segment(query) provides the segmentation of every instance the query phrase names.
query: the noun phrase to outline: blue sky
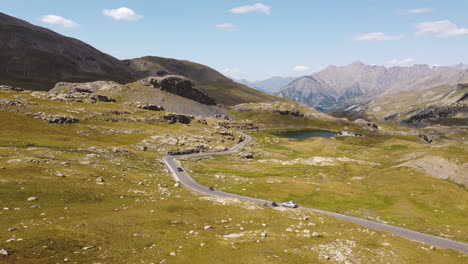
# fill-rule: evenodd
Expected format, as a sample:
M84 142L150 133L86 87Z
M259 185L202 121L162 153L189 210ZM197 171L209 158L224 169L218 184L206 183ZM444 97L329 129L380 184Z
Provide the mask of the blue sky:
M201 0L85 0L75 1L53 0L1 0L0 11L5 13L51 29L67 36L78 38L103 51L121 59L151 55L189 60L208 65L231 77L258 80L274 76L298 76L313 73L330 64L343 65L358 60L368 64L376 64L389 66L418 64L449 65L468 61L468 0L431 1L409 0L376 1L366 0Z

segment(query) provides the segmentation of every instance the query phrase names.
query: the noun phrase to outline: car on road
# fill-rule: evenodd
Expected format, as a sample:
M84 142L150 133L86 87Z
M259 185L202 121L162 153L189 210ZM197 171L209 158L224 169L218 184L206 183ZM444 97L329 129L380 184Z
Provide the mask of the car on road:
M292 208L297 208L298 206L295 202L291 201L287 202L282 204L283 207Z
M178 167L177 170L179 172L183 172L184 170L180 167Z

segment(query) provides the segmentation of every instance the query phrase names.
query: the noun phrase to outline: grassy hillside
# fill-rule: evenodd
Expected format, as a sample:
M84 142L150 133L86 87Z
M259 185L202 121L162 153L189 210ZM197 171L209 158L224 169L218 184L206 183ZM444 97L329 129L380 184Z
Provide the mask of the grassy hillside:
M169 74L180 75L188 78L195 82L195 87L205 92L219 104L232 105L249 102L262 102L285 101L285 99L273 96L248 87L244 85L235 82L216 71L204 65L188 61L156 57L144 57L126 61L133 70L140 72L140 74L147 76L151 75L156 76Z
M253 147L244 151L255 158L247 160L241 155L221 156L201 161L190 161L187 167L199 183L229 192L270 200L284 201L293 200L304 206L339 212L435 235L468 242L467 210L468 206L468 191L465 187L445 178L445 174L451 177L465 177L463 182L467 183L468 152L466 146L466 134L461 130L452 129L445 132L439 142L429 145L415 136L397 133L393 135L366 133L362 138L312 138L304 140L292 140L280 137L273 133L253 133L256 143Z
M443 86L421 91L412 91L395 94L387 95L372 101L367 107L366 113L376 117L376 118L381 119L388 116L398 114L395 119L396 121L400 121L408 119L411 116L431 105L448 105L455 102L459 99L466 93L468 93L468 87L465 85L459 85L456 89L452 86Z
M190 124L168 124L162 117L168 113L142 110L120 103L86 103L51 101L42 97L40 93L0 91L0 213L0 248L9 252L8 256L0 255L0 263L30 264L56 263L260 263L383 263L466 263L466 255L448 250L427 250L430 246L364 228L328 217L299 210L273 210L249 203L233 200L209 198L176 186L160 160L166 151L186 148L191 145L204 145L215 148L231 146L239 139L220 132L227 131L219 127L218 120L206 119L207 123L195 120ZM38 112L73 115L81 121L75 124L50 124L26 115ZM318 232L321 237L312 237L312 232ZM26 201L30 197L37 197L36 201ZM214 228L204 230L208 224ZM228 130L235 135L237 131ZM105 182L98 181L100 176Z
M136 77L123 62L96 49L85 43L78 40L64 36L50 30L30 24L19 19L0 13L0 83L36 90L49 90L58 82L62 81L77 82L82 82L100 80L112 80L123 83L131 81Z

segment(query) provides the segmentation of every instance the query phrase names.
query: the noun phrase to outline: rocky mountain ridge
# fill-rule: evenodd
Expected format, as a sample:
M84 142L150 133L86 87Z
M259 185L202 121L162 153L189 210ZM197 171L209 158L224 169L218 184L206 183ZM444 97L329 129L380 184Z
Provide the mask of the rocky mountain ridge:
M288 77L274 76L267 79L260 81L256 81L252 82L245 79L237 80L236 81L249 87L252 88L259 90L266 93L273 94L277 94L281 88L287 85L296 79L298 78L293 77Z
M367 65L359 61L341 67L331 66L317 73L299 78L281 89L278 95L299 102L308 104L324 111L331 111L339 109L343 109L354 104L372 100L383 95L393 94L413 90L423 90L442 85L454 85L468 81L468 70L461 69L456 67L431 67L427 65L416 65L408 67L392 67L388 68L383 66Z

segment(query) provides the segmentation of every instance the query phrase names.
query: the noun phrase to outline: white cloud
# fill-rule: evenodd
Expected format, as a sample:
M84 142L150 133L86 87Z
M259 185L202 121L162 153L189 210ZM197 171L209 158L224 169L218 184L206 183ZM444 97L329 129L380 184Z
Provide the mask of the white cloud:
M137 14L131 9L124 7L120 7L122 8L114 9L106 9L102 11L103 15L113 18L114 20L123 21L137 21L143 18L143 16Z
M468 28L464 28L460 27L455 24L454 24L448 20L441 20L443 21L426 22L420 23L415 26L418 30L417 35L431 34L431 33L436 35L438 37L448 37L455 36L468 35Z
M273 7L265 5L261 3L256 3L258 4L251 5L247 5L234 8L229 10L230 13L237 14L245 14L253 12L260 12L270 16L272 8Z
M395 66L403 66L413 64L415 60L412 58L407 58L403 59L392 59L388 61L387 62L388 65Z
M55 15L46 15L42 17L41 17L40 21L47 24L59 25L68 28L75 28L79 26L78 24L73 21L66 19L63 17Z
M305 66L296 66L292 68L292 71L305 71L309 70L309 67Z
M220 24L216 25L217 28L228 32L232 32L239 31L238 25L237 27L236 25L229 23L223 23L225 24Z
M403 10L399 13L404 14L406 14L410 15L415 14L420 14L433 12L436 9L430 8L418 8L416 9Z
M223 70L222 68L222 73L228 75L236 74L241 72L242 71L238 68L224 68Z
M371 33L359 35L354 38L355 41L377 41L396 40L400 40L406 37L404 36L406 35L391 36L383 34L385 33L379 32L373 32L375 33Z

